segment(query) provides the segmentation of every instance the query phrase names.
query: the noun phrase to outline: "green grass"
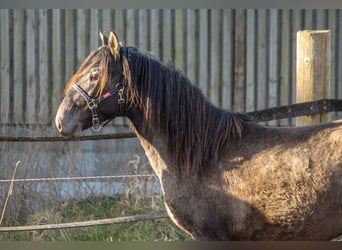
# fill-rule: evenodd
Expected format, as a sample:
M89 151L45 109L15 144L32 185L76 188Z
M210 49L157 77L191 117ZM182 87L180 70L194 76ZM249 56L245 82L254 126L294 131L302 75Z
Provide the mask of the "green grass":
M111 225L87 227L70 229L46 230L4 233L0 234L0 240L26 240L30 241L34 240L55 241L83 241L87 240L96 241L184 241L192 239L186 233L176 227L168 217L164 219L159 219L144 221L125 223ZM122 196L116 197L104 197L84 200L82 201L72 201L66 202L52 211L43 211L30 215L27 219L26 225L31 225L72 222L110 218L149 213L155 211L165 210L161 199L156 201L150 198L136 200Z

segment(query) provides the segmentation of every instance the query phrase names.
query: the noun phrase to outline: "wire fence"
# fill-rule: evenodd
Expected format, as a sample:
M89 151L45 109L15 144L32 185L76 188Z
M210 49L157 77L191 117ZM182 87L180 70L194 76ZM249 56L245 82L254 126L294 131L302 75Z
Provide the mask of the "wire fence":
M100 172L94 171L68 171L68 166L66 171L59 172L48 170L57 168L63 164L58 162L58 158L43 153L51 150L56 153L55 148L52 144L58 143L59 147L67 147L66 152L71 161L70 163L75 167L79 165L78 161L73 160L75 152L67 148L70 147L79 153L79 146L69 146L72 145L79 145L84 147L86 141L92 141L125 139L137 137L135 133L131 132L117 133L84 136L78 137L66 138L58 136L0 136L0 142L3 142L2 155L10 158L13 153L13 147L21 147L25 142L27 146L34 142L23 158L18 157L23 163L25 167L20 168L20 173L16 174L7 166L6 174L0 176L1 191L3 199L1 207L2 214L0 224L7 225L0 227L0 232L27 231L30 226L21 226L25 220L20 219L23 210L27 210L24 214L28 215L32 214L37 210L54 209L67 200L80 200L90 197L114 196L122 194L127 196L127 194L133 195L137 199L144 197L152 197L149 195L159 195L158 182L155 173L150 173L150 169L140 159L134 160L129 160L127 164L121 167L122 170L113 175L109 174L118 163L115 158L120 158L120 156L115 157L111 167ZM113 218L92 221L72 222L50 225L34 225L32 230L38 230L37 226L42 229L47 229L103 225L128 222L151 219L159 217L166 217L166 215L146 214L141 214L133 217ZM45 164L47 167L47 171L31 171L35 168L42 168ZM98 158L100 159L104 156L99 154ZM8 165L5 160L2 165ZM82 145L77 143L82 141ZM58 142L64 142L60 145ZM56 159L51 161L52 157ZM19 166L19 160L16 165ZM94 162L88 162L90 165ZM11 175L9 171L13 172Z
M58 223L38 225L20 226L0 226L0 232L14 232L25 231L46 230L61 229L85 227L100 226L122 223L135 222L169 217L165 211L158 211L147 214L140 214L132 216L128 216L93 220L71 222L65 223ZM15 178L17 168L20 164L19 160L17 163L11 179L0 179L0 184L9 184L5 201L2 207L2 211L1 215L0 224L1 225L5 213L7 209L8 202L13 190L15 183L30 183L34 182L39 183L45 182L78 181L85 181L119 179L131 179L156 177L156 175L147 173L147 174L140 173L136 174L104 175L98 176L79 176L57 177L29 178ZM111 139L128 138L135 137L135 133L127 133L125 134L115 134L95 136L85 136L77 138L70 138L48 137L43 138L17 137L8 138L14 141L24 140L30 142L42 139L46 141L58 141L58 139L65 139L70 141L87 140Z

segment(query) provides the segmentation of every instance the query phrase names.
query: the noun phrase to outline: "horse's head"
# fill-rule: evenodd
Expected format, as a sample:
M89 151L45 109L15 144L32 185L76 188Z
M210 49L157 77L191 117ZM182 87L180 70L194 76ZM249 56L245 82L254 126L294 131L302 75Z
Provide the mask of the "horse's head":
M65 95L59 107L55 120L56 126L60 134L64 136L75 136L80 135L81 131L92 126L93 130L100 130L104 125L115 117L124 114L126 107L126 71L124 66L127 61L124 50L121 46L115 33L111 32L108 39L101 33L102 46L90 53L78 70L71 78L65 90Z

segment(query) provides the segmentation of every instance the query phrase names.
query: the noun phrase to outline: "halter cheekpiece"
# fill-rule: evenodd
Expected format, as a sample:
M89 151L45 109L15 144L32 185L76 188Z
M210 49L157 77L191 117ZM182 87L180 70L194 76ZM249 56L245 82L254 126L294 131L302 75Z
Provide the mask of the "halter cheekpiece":
M92 130L96 132L100 131L103 127L107 125L114 117L118 115L120 116L124 114L126 102L124 96L125 85L121 82L117 82L119 83L116 83L115 87L103 95L97 98L94 98L90 97L86 91L76 83L72 84L73 89L77 91L86 101L87 102L87 106L90 110L92 115ZM101 123L99 118L97 110L98 104L112 96L116 95L117 94L118 95L119 113L109 118L102 122ZM126 50L128 61L130 61L130 55L127 48L126 49Z

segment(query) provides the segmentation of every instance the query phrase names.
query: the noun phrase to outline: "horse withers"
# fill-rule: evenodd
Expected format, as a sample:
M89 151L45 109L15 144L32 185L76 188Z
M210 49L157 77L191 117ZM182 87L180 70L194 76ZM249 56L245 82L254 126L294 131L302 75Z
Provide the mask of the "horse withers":
M181 228L189 233L194 239L203 240L328 240L342 234L342 120L313 126L278 128L259 125L246 115L221 109L212 105L198 88L180 71L132 47L121 46L116 34L112 31L108 38L101 34L102 46L90 54L70 80L65 90L65 96L61 103L56 116L56 127L62 136L79 136L82 131L91 127L96 131L100 129L117 116L125 116L129 118L153 169L160 179L165 199L165 206L171 219Z

